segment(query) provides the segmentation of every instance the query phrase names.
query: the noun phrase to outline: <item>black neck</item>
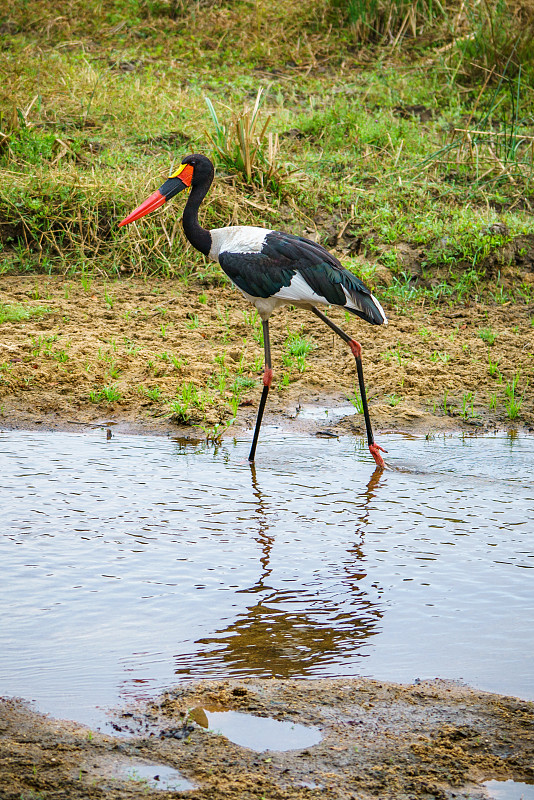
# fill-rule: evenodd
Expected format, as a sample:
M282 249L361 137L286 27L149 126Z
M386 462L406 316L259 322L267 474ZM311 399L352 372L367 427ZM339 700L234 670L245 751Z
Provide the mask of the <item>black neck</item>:
M192 186L184 211L182 220L185 236L194 247L208 257L211 248L212 240L209 230L203 228L198 221L198 212L201 204L211 185L212 179Z

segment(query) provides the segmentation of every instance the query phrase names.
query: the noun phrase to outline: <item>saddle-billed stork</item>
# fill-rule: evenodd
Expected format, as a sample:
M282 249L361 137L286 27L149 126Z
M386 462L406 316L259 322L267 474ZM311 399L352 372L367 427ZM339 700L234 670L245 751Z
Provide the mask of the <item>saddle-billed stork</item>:
M262 394L249 459L254 462L261 422L273 375L269 331L269 317L278 306L290 304L312 311L349 345L355 358L366 426L369 449L378 467L386 466L380 451L386 452L374 440L367 403L361 358L361 346L318 309L317 304L339 306L374 325L387 324L387 319L380 304L360 279L342 266L338 259L317 243L299 236L253 226L233 226L209 230L202 228L198 220L199 208L213 181L214 169L212 162L203 154L191 154L183 159L180 166L159 189L118 224L123 226L155 210L184 189L191 189L183 214L184 235L196 249L219 264L224 272L248 300L254 304L262 320L265 358Z

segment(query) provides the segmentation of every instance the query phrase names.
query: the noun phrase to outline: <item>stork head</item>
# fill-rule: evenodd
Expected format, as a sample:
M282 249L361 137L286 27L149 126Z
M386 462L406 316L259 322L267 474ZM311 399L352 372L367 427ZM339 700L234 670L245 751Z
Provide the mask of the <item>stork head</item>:
M190 154L183 159L179 168L148 198L125 218L119 222L119 226L123 226L148 214L160 207L167 201L186 188L204 183L208 188L212 180L214 172L212 163L207 157L200 154Z

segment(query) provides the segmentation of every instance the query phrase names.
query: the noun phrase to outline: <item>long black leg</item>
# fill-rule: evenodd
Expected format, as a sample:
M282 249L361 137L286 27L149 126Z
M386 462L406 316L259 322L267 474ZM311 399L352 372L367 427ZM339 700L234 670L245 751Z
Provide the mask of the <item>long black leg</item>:
M361 357L361 345L347 334L330 319L316 308L312 306L311 310L317 316L347 343L350 347L356 361L357 372L368 441L369 449L377 465L384 468L386 465L379 451L387 452L380 445L375 444L370 418L365 387L362 362Z
M252 444L248 460L252 463L255 459L255 455L262 419L273 375L271 359L271 355L269 329L268 320L262 321L263 329L264 346L265 360L265 366L263 378L263 389L260 401Z

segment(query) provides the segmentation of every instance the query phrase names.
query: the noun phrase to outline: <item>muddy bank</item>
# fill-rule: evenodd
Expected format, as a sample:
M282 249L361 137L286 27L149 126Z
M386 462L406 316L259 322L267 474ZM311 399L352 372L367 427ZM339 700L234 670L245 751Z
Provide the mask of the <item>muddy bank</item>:
M0 308L24 308L28 314L17 320L8 316L0 326L0 421L6 428L39 424L65 427L117 420L129 430L178 431L199 435L234 418L238 428L253 426L261 385L263 357L259 322L240 294L227 288L158 280L123 279L113 282L93 279L67 280L52 276L3 276L0 291ZM378 429L432 431L456 428L533 427L534 403L528 384L532 371L534 332L528 305L469 305L386 309L391 323L377 329L334 309L329 314L361 341L373 420ZM353 357L344 344L308 312L286 308L272 315L274 382L267 410L271 422L293 417L300 404L344 403L354 391L356 380ZM334 426L340 431L363 432L363 417L356 413ZM307 341L309 350L300 358L292 353L292 341ZM511 408L510 392L519 408Z
M8 800L18 800L22 797L118 798L183 796L180 792L158 791L142 779L113 777L141 761L153 764L153 776L172 766L197 787L183 795L193 798L319 798L484 798L482 782L488 779L534 781L534 704L514 698L478 692L437 680L405 686L360 679L322 680L239 680L191 684L166 693L157 704L131 709L116 719L117 738L34 714L14 701L0 702L0 796ZM202 719L201 709L231 709L254 715L320 727L323 737L319 744L300 750L254 752L204 728L193 719Z

